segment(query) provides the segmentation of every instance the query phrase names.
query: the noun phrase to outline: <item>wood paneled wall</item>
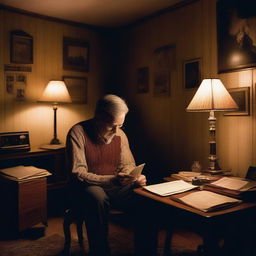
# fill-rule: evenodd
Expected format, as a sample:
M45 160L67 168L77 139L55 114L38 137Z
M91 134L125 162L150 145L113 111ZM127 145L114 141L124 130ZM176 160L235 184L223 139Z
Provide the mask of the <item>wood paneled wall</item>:
M48 81L53 78L61 79L63 75L82 76L88 77L88 105L70 105L60 106L58 110L58 137L63 141L69 128L76 122L92 116L96 100L105 91L117 93L125 97L129 103L130 111L127 117L126 129L137 163L146 162L147 169L155 178L167 175L171 172L189 168L194 160L199 160L205 169L208 165L209 146L208 141L208 113L187 113L185 109L196 91L183 89L183 65L184 61L196 58L202 58L203 64L203 78L210 77L220 77L227 88L247 86L251 87L251 116L225 116L221 113L217 113L217 153L221 167L225 169L232 169L234 174L244 176L249 165L256 165L255 85L256 77L255 69L217 75L216 0L199 0L186 6L117 32L103 36L96 31L19 14L4 10L0 10L0 36L4 39L0 41L0 65L9 64L10 41L9 34L11 30L20 29L32 35L34 40L34 61L32 65L32 72L28 73L27 100L19 103L6 93L4 81L4 73L1 69L0 104L0 131L7 131L30 130L31 145L36 146L50 141L53 130L53 112L50 105L36 102ZM154 72L153 51L157 48L169 44L176 44L176 69L171 71L171 95L166 97L157 97L153 95L153 76ZM86 73L62 70L62 40L63 36L67 36L84 39L90 41L90 71ZM148 66L150 75L150 92L145 94L136 94L136 76L137 68ZM103 88L103 83L108 84L107 88Z
M217 75L216 6L215 0L200 0L186 6L132 27L120 33L120 37L123 41L121 51L127 53L119 59L120 67L118 84L122 84L122 88L118 90L126 96L130 104L129 129L129 136L138 161L146 161L154 176L165 175L178 170L189 169L194 160L199 160L204 168L208 167L209 146L208 141L208 113L186 113L185 109L195 93L196 89L186 90L183 86L183 61L201 57L203 61L203 78L219 77L227 88L249 86L251 90L251 116L223 116L223 113L216 113L217 121L217 153L222 169L230 169L237 175L244 176L250 165L256 165L255 151L256 147L255 130L255 85L256 75L255 70L248 70ZM153 51L159 47L169 44L176 44L176 70L171 71L171 95L166 97L157 97L153 95L153 78L154 74ZM142 94L136 94L136 77L137 68L149 66L150 82L150 93Z
M30 141L33 148L49 142L53 136L53 112L51 104L43 104L37 102L49 80L54 79L62 79L62 76L75 76L88 78L88 104L79 104L59 105L57 117L57 134L61 141L64 142L68 129L77 122L92 116L96 101L103 91L103 75L102 54L103 50L101 36L99 32L80 27L22 14L6 10L0 10L0 63L2 68L4 64L10 64L10 32L13 30L22 30L33 36L34 58L33 63L25 66L32 66L32 72L19 72L27 75L26 97L26 101L20 101L15 100L15 95L8 94L5 87L4 78L5 72L1 69L0 79L1 83L0 90L0 116L1 120L0 125L0 132L29 130L30 134ZM90 45L90 68L89 72L81 72L69 70L63 70L62 64L63 36L71 37L88 41Z

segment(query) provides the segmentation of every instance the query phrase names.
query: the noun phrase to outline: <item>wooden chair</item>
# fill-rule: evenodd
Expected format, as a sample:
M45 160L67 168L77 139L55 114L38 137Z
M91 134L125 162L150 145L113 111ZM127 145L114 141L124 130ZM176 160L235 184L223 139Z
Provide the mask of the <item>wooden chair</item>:
M79 245L83 254L85 254L86 250L84 246L83 228L84 220L81 216L77 216L73 213L71 209L67 209L64 214L63 227L64 235L65 239L63 253L65 255L70 255L71 237L70 225L74 223L76 225L76 229L78 238ZM115 209L111 209L110 212L110 220L118 219L114 217L116 217L124 215L124 212Z
M67 209L64 214L63 228L65 240L64 247L64 251L63 249L64 255L69 255L70 251L71 241L71 234L70 227L72 223L75 223L77 232L79 245L81 249L82 252L85 253L85 250L83 240L83 225L84 221L81 217L77 216L75 216L71 209Z

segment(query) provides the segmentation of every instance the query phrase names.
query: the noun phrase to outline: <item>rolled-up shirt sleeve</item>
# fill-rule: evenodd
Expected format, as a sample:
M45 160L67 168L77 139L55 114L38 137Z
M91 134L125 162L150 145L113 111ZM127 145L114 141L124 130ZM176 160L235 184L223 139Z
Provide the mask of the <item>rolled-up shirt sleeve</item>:
M112 181L115 176L113 175L100 175L90 172L89 172L87 163L86 158L85 146L86 140L84 133L83 127L80 125L75 125L69 132L67 136L66 144L67 160L67 164L69 172L73 179L76 178L81 181L90 184L104 186L102 187L111 185Z

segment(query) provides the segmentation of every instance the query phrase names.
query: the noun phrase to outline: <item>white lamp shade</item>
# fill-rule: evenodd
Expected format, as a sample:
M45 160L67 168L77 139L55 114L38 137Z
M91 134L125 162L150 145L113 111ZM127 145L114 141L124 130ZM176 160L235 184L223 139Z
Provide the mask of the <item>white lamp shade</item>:
M47 85L39 101L51 102L60 103L65 103L72 102L69 93L65 84L64 81L51 80Z
M212 111L210 110L219 111L229 111L238 109L238 107L236 103L231 96L223 84L220 79L204 79L200 85L196 93L188 106L186 110L189 111L193 111L197 112L204 111Z

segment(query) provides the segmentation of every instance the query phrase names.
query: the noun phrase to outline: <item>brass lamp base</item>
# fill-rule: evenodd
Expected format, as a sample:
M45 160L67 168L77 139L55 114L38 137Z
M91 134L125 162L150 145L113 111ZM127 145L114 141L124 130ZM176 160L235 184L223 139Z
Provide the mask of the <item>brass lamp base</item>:
M56 145L61 144L60 140L57 138L53 138L50 143L51 144Z

